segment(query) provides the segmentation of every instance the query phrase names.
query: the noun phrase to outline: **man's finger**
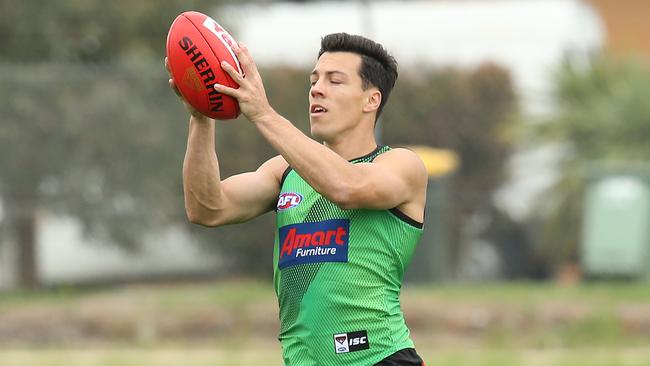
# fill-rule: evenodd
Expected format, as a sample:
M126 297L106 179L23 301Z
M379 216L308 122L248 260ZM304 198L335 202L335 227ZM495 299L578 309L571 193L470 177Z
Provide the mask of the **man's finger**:
M168 81L171 89L173 90L178 97L182 98L182 96L180 92L176 86L173 80L173 79L170 78Z
M255 66L255 63L252 57L251 56L249 51L246 45L242 43L239 44L240 53L246 60L248 64Z
M167 71L171 78L172 74L171 76L171 70L169 64L168 59L166 56L164 60L165 67Z
M248 75L252 74L254 69L255 69L255 65L246 48L242 43L234 44L233 50L239 62L244 75Z
M214 89L218 92L235 98L238 99L240 95L238 89L231 88L220 84L214 84Z
M252 80L257 80L262 81L261 77L259 73L255 62L251 56L249 51L246 45L242 43L239 43L239 56L240 64L243 58L246 68L242 67L244 70L244 75L248 75Z
M231 65L227 62L222 60L221 65L222 69L239 85L241 85L244 81L244 77Z

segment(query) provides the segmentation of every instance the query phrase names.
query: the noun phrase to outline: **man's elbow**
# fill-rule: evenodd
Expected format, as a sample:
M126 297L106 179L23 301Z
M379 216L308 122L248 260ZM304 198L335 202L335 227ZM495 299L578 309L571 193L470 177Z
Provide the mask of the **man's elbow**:
M361 200L361 194L355 193L360 191L351 185L339 185L332 190L329 194L324 196L337 206L342 209L348 210L349 209L356 209L362 207Z
M204 226L208 226L207 223L201 216L192 214L191 213L187 213L187 218L190 223L199 225Z
M207 215L206 213L196 209L186 208L186 215L189 222L199 225L207 227L214 227L219 226L224 224L218 219L220 218L216 215Z
M349 199L341 197L337 197L330 200L333 203L338 207L342 209L347 210L358 208L354 203L354 202Z
M187 211L186 214L187 218L190 223L199 225L204 226L209 226L207 221L203 216L199 215L196 214L190 211Z

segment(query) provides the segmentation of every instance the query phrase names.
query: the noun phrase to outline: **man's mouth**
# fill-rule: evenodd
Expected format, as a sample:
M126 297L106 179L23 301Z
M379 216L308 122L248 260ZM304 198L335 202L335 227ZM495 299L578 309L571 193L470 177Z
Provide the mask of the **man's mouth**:
M310 107L310 114L313 115L318 115L326 113L328 110L322 106L317 104L312 104Z

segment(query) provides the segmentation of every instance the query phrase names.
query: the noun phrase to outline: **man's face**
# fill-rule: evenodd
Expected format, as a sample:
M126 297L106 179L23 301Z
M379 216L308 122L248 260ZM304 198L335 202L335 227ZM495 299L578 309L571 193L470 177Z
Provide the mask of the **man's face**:
M361 63L361 57L357 54L349 52L325 52L319 59L310 77L311 86L309 99L311 134L317 139L325 141L332 141L338 135L348 129L355 127L361 119L365 102L369 93L362 88L362 80L359 74Z

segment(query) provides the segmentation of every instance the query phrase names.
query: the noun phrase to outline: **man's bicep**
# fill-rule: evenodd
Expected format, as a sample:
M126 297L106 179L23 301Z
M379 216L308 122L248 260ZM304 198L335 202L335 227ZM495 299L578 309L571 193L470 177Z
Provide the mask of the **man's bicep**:
M248 220L272 210L275 206L280 189L280 178L283 170L287 168L278 159L274 158L261 166L257 171L246 173L236 175L228 178L222 182L223 187L223 191L228 201L228 205L232 214L230 221L235 222L240 222Z
M241 222L258 216L270 210L274 199L277 199L277 195L279 191L279 185L263 173L257 172L250 172L236 175L223 181L223 191L228 201L228 206L232 214L232 220L235 222Z

